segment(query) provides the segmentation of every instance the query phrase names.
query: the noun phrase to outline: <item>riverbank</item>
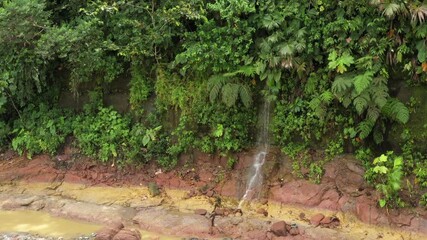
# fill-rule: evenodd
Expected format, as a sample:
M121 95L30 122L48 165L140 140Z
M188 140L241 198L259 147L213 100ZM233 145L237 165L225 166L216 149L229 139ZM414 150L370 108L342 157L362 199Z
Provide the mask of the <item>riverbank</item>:
M272 239L277 238L272 232L273 224L283 220L290 226L297 227L298 231L294 239L426 239L427 222L421 210L417 216L407 209L398 213L391 211L387 214L376 206L374 191L365 186L361 177L361 169L354 161L345 157L335 160L328 165L322 183L318 185L304 180L291 179L287 165L276 166L278 155L273 152L267 159L263 174L271 177L266 179L263 197L258 201L253 201L243 205L242 214L235 211L244 185L245 173L252 163L251 152L241 154L234 171L225 171L221 158L196 156L192 165L183 166L169 172L150 166L120 169L115 166L100 165L86 159L71 158L65 163L58 162L57 158L42 155L30 160L14 156L0 161L0 210L21 210L42 211L54 216L88 222L106 226L119 221L127 228L157 233L153 239L166 239L180 237L193 237L213 239L228 237L243 239ZM218 213L214 210L219 198L221 202ZM216 216L212 227L212 215Z

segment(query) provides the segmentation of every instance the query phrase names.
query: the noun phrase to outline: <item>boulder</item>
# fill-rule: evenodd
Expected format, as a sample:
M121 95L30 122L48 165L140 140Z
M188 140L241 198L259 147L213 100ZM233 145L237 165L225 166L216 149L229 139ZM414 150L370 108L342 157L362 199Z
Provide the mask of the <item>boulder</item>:
M122 229L114 236L113 240L140 240L141 238L141 234L138 230L132 229Z
M281 221L273 223L270 230L277 236L287 236L287 223L284 221Z
M118 223L114 223L99 230L96 234L95 240L110 240L125 226L120 222L116 222Z
M310 219L310 225L311 223L314 227L318 226L325 217L323 214L319 213L320 214L313 215Z

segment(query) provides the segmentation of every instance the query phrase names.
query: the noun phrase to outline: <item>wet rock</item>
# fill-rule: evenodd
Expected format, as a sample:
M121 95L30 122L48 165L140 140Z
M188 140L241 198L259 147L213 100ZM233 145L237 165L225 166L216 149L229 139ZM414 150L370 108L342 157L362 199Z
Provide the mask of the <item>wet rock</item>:
M363 222L371 224L373 224L377 223L377 220L379 216L378 210L372 201L369 200L362 197L357 198L356 207L356 214L359 219Z
M225 211L223 210L225 209L220 208L216 208L214 211L215 214L218 215L223 216Z
M313 215L310 219L310 224L314 226L315 227L319 225L320 223L325 217L323 214L319 213L320 214Z
M213 190L209 190L206 192L206 196L209 197L213 197L215 193Z
M134 229L121 229L113 238L113 240L139 240L141 239L141 235L139 231Z
M289 231L290 235L295 236L300 234L300 232L298 226L294 225L292 225Z
M193 213L185 213L177 211L170 211L161 207L151 208L143 209L137 213L133 219L134 223L138 224L141 228L156 232L160 232L164 234L171 234L179 236L197 236L208 235L210 228L211 224L210 219L200 215L196 215Z
M265 216L266 218L268 216L268 212L263 208L261 208L256 211L257 213Z
M298 180L290 182L284 183L282 187L278 186L274 186L270 189L272 200L287 204L287 203L292 204L301 204L307 206L317 206L322 200L323 193L329 189L330 189L330 186L324 185L320 185L314 184L304 180Z
M194 212L195 214L200 215L206 215L207 214L207 210L205 209L196 209Z
M287 223L284 221L281 221L273 223L270 230L277 236L287 236Z
M158 196L160 194L159 185L158 187L157 183L153 182L149 182L151 183L148 183L148 188L149 192L152 197Z
M339 226L340 225L340 221L337 217L333 216L329 216L324 218L320 221L320 225L323 227L330 228L335 228Z
M124 225L120 222L116 223L114 223L110 225L103 228L97 232L96 231L96 235L95 240L111 240L120 230L124 228Z
M332 222L333 220L333 218L331 217L324 217L320 222L320 224L328 224Z
M2 206L3 209L8 210L13 210L21 207L25 207L29 206L34 202L40 199L36 196L31 196L33 197L16 198L11 201L9 201L5 202Z

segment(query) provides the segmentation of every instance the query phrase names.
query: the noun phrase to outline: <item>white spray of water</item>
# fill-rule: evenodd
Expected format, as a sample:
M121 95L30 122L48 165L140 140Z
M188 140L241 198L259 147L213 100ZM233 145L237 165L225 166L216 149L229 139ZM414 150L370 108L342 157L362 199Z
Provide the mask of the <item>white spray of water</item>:
M239 203L238 208L240 209L245 201L252 199L258 196L260 192L262 185L263 180L262 173L262 167L265 162L266 157L268 152L268 128L270 116L269 117L270 109L270 101L265 100L259 119L260 119L260 130L257 143L258 147L257 153L254 158L254 162L252 166L251 176L249 181L247 185L245 193Z

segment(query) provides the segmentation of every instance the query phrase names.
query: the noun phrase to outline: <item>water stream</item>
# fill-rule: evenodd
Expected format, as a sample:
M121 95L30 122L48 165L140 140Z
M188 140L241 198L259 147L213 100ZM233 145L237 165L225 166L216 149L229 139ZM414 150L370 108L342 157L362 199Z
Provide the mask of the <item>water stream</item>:
M256 153L254 157L254 162L250 172L250 176L244 195L239 203L238 208L240 209L245 201L253 199L259 197L261 191L263 179L262 172L262 167L265 162L266 157L268 153L269 141L269 133L268 129L270 117L270 101L266 99L263 104L262 110L260 112L259 121L260 129L257 141L257 149Z

